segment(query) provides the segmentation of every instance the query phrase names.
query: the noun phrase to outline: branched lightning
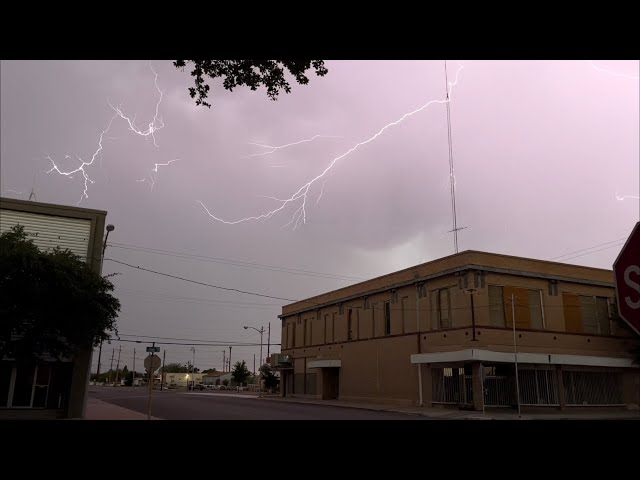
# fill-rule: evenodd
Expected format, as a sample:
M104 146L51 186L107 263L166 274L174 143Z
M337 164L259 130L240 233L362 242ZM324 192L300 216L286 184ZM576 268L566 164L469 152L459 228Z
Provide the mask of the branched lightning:
M449 82L448 94L448 98L437 100L432 100L414 110L404 114L398 119L385 125L369 138L356 144L345 152L332 160L326 168L319 174L304 184L288 198L284 199L278 199L282 204L277 208L266 213L254 216L251 216L231 221L223 219L212 214L202 201L198 200L196 202L200 204L211 218L219 222L229 225L234 225L245 222L258 220L269 219L280 212L290 204L301 200L301 204L296 210L290 222L284 226L294 225L294 229L298 227L299 222L306 223L306 200L310 189L315 183L324 178L337 162L346 157L362 146L371 143L391 127L398 125L406 119L416 114L421 112L433 104L445 104L451 101L451 94L452 88L457 84L459 75L464 67L458 62L459 67L456 73L455 82ZM274 148L266 146L261 145L267 148Z
M49 173L55 171L59 174L68 177L72 179L74 174L81 173L84 179L84 189L80 200L76 203L80 204L83 199L88 199L88 189L89 183L95 183L89 176L85 168L91 166L99 154L102 161L103 140L108 139L114 139L118 138L106 136L110 129L114 120L119 117L126 121L129 127L129 130L143 137L152 137L154 146L158 147L156 140L155 133L164 127L164 123L159 115L159 110L163 97L163 93L158 84L158 75L150 64L150 68L154 76L154 83L159 95L155 108L155 114L152 121L148 125L147 130L141 130L136 127L135 120L135 114L132 119L125 115L122 111L121 105L113 106L108 98L107 101L114 113L105 129L101 132L98 143L98 147L89 161L84 161L81 157L76 156L81 165L73 170L66 171L62 171L50 155L46 157L52 164L52 168L46 172ZM166 166L178 160L178 158L165 163L156 163L153 172L158 173L158 166ZM152 191L155 183L152 173L149 177ZM145 182L147 178L135 181L139 182ZM66 155L65 159L71 159L70 155Z
M602 68L595 65L593 61L589 60L588 62L595 70L609 74L613 76L626 78L631 79L640 79L640 77L638 76L633 76L625 74L614 72L607 69Z
M319 138L343 138L338 136L316 135L308 139L304 139L300 141L278 146L273 146L255 142L248 142L249 145L257 146L261 148L265 148L270 150L265 152L246 155L244 158L259 156L263 156L271 154L279 150L304 143L307 143Z
M77 157L81 164L78 168L65 172L61 170L50 155L45 156L53 164L52 168L45 173L50 173L55 170L58 174L72 178L75 173L81 172L84 179L84 191L77 204L80 204L84 198L88 198L87 192L89 183L94 183L94 181L90 179L84 168L92 165L96 158L101 152L103 148L103 144L102 143L105 135L111 127L113 121L118 115L113 115L109 122L106 129L103 130L100 135L97 149L93 154L90 161L86 162L79 157ZM67 154L66 158L70 158Z
M159 87L157 82L158 78L158 75L150 64L150 68L154 75L154 80L155 86L159 94L159 98L156 105L154 118L148 125L147 129L143 131L139 129L135 126L135 114L133 120L126 116L125 116L121 109L121 105L113 106L108 98L107 101L116 114L127 122L130 130L139 135L145 137L151 136L153 140L154 146L158 147L155 136L155 132L163 128L164 124L162 120L159 116L159 107L163 98L163 92Z

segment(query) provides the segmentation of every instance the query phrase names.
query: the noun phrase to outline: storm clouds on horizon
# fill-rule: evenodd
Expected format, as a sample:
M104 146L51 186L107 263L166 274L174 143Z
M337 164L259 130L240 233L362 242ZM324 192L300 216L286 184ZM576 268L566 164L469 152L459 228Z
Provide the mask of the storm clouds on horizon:
M444 103L434 103L370 139L384 127L432 101L445 100L444 70L442 61L326 61L330 73L271 101L263 89L226 91L212 81L211 108L197 107L187 92L193 78L164 61L152 61L162 95L154 138L134 133L125 119L117 115L103 139L103 149L86 171L92 182L80 206L105 210L116 229L109 237L108 258L207 283L286 298L300 299L453 253L446 113ZM448 61L450 82L460 69L450 103L456 192L460 250L472 249L543 259L579 252L568 262L610 269L623 240L640 216L638 61ZM39 202L76 205L85 187L81 171L70 177L51 172L50 156L63 172L75 169L97 151L99 138L118 106L140 134L148 130L159 98L149 61L1 61L1 142L0 187L2 196L27 199L33 186ZM118 324L121 334L235 342L259 342L259 335L241 326L271 326L271 341L280 342L278 315L284 302L221 291L143 272L107 261L103 272L121 274L113 279L123 306ZM272 217L229 225L210 218L202 204L215 216L230 221L266 214L326 169L333 160L359 145L310 186L306 199L306 224L294 219L304 197L293 202ZM222 347L196 347L196 366L222 368ZM188 346L167 346L167 362L186 362L192 358ZM245 359L250 367L259 347L233 347L232 361ZM124 362L131 368L134 344L122 343Z

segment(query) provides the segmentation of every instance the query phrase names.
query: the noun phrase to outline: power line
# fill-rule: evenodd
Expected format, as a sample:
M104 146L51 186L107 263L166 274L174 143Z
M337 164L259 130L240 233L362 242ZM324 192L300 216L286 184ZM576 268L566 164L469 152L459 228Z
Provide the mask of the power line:
M281 267L256 263L233 260L187 253L133 245L114 242L115 243L108 243L108 246L134 251L138 251L160 255L177 257L178 258L188 258L216 263L220 263L247 268L251 268L270 271L322 278L353 281L361 281L365 280L364 278L335 274L285 267Z
M169 340L194 341L201 341L209 343L218 343L222 346L226 345L230 345L234 346L239 345L247 345L252 346L257 345L258 347L261 343L255 343L232 341L222 341L204 340L185 338L165 337L155 336L137 335L119 334L119 336L141 338L147 338Z
M262 310L272 310L275 308L280 308L282 305L274 304L257 304L233 302L228 302L212 300L208 300L200 298L162 295L163 294L129 292L127 289L123 289L117 288L116 290L119 294L143 298L151 300L162 300L176 302L198 304L206 304L214 306L232 308L244 308Z
M611 248L616 247L618 247L624 245L624 241L623 243L614 244L607 247L602 248L578 255L573 256L568 258L562 259L561 262L569 260L587 255Z
M149 340L131 340L111 337L109 341L114 342L142 343L150 344L153 343L163 345L176 345L189 346L218 347L229 345L237 347L255 347L260 346L260 344L252 343L241 344L239 343L231 343L227 342L219 343L185 343L171 342L155 341L152 339L156 337L149 337ZM280 343L272 343L272 345L280 345Z
M596 245L582 249L571 252L565 254L550 258L549 260L553 260L568 256L595 248L626 240L626 238L623 238L615 240ZM611 245L611 247L607 247L607 248L611 248L619 245ZM572 257L575 258L577 257Z
M281 297L274 296L232 288L219 286L189 279L182 277L148 269L109 258L103 259L109 261L136 269L159 275L184 281L191 283L227 291L231 291L243 294L256 296L291 302L301 302L301 300L297 300ZM312 303L311 301L306 303Z

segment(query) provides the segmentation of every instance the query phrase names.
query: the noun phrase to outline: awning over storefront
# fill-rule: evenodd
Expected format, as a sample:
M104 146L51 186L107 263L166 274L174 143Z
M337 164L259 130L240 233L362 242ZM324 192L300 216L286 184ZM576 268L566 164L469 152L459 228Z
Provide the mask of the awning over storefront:
M317 361L312 361L307 364L307 368L311 369L318 368L341 368L341 360L315 360Z
M571 365L627 368L633 368L633 360L626 358L608 357L535 353L518 353L517 357L518 363L529 364ZM411 355L411 364L447 363L475 361L499 363L514 363L515 359L514 353L500 352L478 349L469 349L459 351L416 354Z

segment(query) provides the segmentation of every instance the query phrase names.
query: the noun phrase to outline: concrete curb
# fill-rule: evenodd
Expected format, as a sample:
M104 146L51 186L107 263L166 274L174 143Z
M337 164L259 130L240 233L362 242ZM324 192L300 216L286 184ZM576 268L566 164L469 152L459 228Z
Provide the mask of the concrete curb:
M276 401L303 404L320 405L320 406L350 408L366 410L426 417L433 420L483 420L516 421L547 420L545 421L564 420L640 420L640 415L636 412L609 413L607 412L577 413L573 415L559 414L527 414L519 417L515 414L497 414L497 416L485 413L459 411L461 410L443 410L437 412L433 410L424 411L414 410L407 410L400 407L379 406L368 404L342 403L312 400L275 397L263 397L262 400Z

